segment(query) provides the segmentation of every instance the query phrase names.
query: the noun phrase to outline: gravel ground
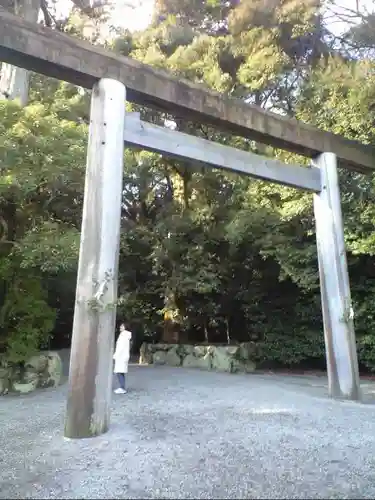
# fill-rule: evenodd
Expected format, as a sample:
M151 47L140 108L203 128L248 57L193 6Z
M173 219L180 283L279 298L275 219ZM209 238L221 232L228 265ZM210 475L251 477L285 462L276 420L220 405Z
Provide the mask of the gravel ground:
M131 366L129 377L131 391L126 395L114 395L111 430L98 438L83 440L65 440L62 435L67 385L21 397L9 396L0 400L0 498L209 498L375 498L375 405L328 401L324 394L325 380L319 377L297 377L274 375L231 375L165 367L147 367Z

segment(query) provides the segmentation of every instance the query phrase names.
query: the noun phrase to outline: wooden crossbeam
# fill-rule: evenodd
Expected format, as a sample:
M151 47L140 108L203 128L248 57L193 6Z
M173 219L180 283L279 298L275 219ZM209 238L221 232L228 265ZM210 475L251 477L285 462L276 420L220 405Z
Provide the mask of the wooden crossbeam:
M94 46L86 42L23 20L0 8L0 60L26 69L91 89L100 78L110 78L118 80L127 86L128 101L163 110L172 114L215 126L225 131L245 137L309 157L314 157L324 152L335 153L343 166L358 171L372 173L375 169L375 150L371 147L312 127L306 124L268 112L258 107L247 104L240 100L231 99L187 81L180 81L165 72L154 69L133 59L122 57Z
M245 174L255 178L263 179L280 184L299 188L318 193L321 189L320 170L316 167L303 167L295 165L288 165L279 161L210 141L163 127L157 126L140 120L139 113L130 113L126 115L124 131L124 140L126 145L138 146L146 150L157 152L169 157L192 160L204 166L209 166Z

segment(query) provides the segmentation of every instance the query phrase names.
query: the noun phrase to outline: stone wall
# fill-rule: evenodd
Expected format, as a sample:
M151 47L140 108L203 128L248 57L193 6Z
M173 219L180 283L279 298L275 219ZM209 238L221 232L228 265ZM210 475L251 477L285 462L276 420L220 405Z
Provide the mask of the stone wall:
M18 366L10 364L5 358L0 356L0 395L4 395L9 392L20 393L29 393L39 388L54 387L58 386L62 380L62 362L58 353L45 351L33 356L26 362L23 370Z
M143 343L140 350L139 364L144 365L152 364L157 365L182 366L188 368L198 368L204 370L209 370L233 373L239 372L250 373L255 371L256 365L253 359L255 351L255 344L251 342L236 345L224 346L202 345L170 344L151 344Z

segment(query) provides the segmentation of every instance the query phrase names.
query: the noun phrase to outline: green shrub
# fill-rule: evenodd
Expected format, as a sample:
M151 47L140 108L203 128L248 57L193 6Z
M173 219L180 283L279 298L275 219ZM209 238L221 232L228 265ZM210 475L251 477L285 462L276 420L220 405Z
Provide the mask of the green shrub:
M263 338L258 344L257 357L256 361L261 362L273 363L287 366L298 365L305 361L314 360L324 360L325 354L324 336L322 331L313 331L302 328L295 329L292 334L287 332L274 331L264 334Z
M357 340L357 347L359 362L364 367L370 371L375 373L375 335L373 334L364 335L364 336Z
M47 300L47 295L41 284L40 278L31 276L27 277L18 277L8 284L5 301L0 311L0 327L2 332L3 342L8 360L14 363L22 363L29 357L34 354L41 348L46 347L54 325L56 317L56 312L48 306Z

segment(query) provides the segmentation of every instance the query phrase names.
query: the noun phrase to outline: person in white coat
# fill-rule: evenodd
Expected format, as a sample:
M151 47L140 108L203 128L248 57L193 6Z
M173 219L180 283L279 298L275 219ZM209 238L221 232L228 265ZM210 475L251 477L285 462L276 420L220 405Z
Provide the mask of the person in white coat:
M132 333L126 329L124 324L121 324L120 329L120 334L117 340L115 350L113 357L114 361L114 372L117 376L120 387L113 391L117 394L123 394L127 393L126 386L126 375L128 371L128 366L130 355L130 342L132 337Z

